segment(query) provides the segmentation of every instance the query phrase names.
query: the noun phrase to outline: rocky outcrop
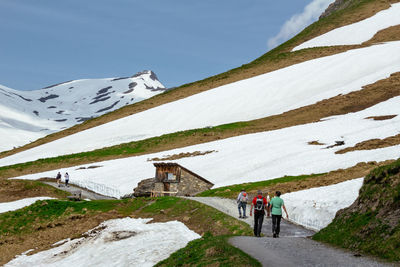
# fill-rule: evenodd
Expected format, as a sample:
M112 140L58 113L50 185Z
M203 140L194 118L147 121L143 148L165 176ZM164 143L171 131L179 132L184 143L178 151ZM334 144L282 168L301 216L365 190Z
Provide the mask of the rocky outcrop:
M136 197L146 197L150 196L151 192L154 188L155 178L148 178L150 179L145 179L138 183L138 185L134 190L134 191L133 195Z
M319 19L326 17L339 10L344 9L350 5L351 4L358 1L359 3L359 0L336 0L335 2L331 3L325 11L320 15Z
M391 164L374 169L370 174L365 177L363 186L360 190L359 196L355 202L348 208L338 211L335 218L332 223L315 235L313 238L317 240L327 242L342 247L370 254L394 261L400 262L400 159Z

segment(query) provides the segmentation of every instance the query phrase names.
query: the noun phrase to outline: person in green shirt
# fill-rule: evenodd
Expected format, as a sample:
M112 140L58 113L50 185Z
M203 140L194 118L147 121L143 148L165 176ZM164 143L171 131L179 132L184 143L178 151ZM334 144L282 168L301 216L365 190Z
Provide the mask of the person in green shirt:
M270 205L269 209L271 210L272 218L272 227L273 237L275 238L279 237L280 229L280 224L282 216L282 208L283 208L286 214L286 215L288 219L288 215L283 199L280 198L281 192L276 190L275 197L270 201Z

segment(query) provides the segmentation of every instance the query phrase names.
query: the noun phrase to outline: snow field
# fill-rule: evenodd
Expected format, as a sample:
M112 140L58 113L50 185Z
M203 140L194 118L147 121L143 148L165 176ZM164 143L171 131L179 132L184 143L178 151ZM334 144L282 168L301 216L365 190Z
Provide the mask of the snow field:
M139 182L144 179L154 177L155 166L148 159L187 152L215 150L215 152L201 156L182 158L174 161L214 183L215 187L273 179L287 175L298 175L316 173L322 173L353 166L360 162L377 161L400 158L400 145L380 149L355 151L342 154L335 154L336 151L353 146L357 143L375 138L383 138L399 134L400 123L400 97L396 97L359 112L327 118L320 122L290 127L278 130L245 135L173 150L133 157L100 162L57 170L17 177L19 179L38 179L42 177L54 177L58 171L70 173L70 182L104 195L119 197L132 192ZM398 115L392 119L377 121L364 118L382 115ZM344 141L346 145L326 149L327 146L335 144L335 141ZM308 142L317 140L326 144L322 146L309 145ZM95 169L77 169L91 165L103 166Z
M55 198L47 197L34 197L32 198L27 198L15 201L10 202L6 202L0 203L0 213L17 210L23 208L32 204L39 200L42 200L53 199Z
M359 194L359 190L363 183L363 178L359 178L337 184L315 188L284 194L281 197L284 201L287 210L289 215L289 220L312 230L318 231L330 224L334 218L338 210L349 207L357 198ZM286 215L283 211L283 215L286 219Z
M96 117L129 104L135 103L151 97L162 92L165 88L157 79L154 73L150 71L146 71L137 74L133 77L128 77L121 79L116 78L96 79L86 79L76 80L64 83L48 88L31 91L19 91L6 87L0 85L0 137L8 141L0 143L0 151L11 149L15 146L20 146L52 133L72 126L90 117Z
M168 258L170 254L181 248L185 247L187 243L195 239L200 238L200 236L186 227L183 223L176 221L172 221L164 223L148 223L153 219L141 219L123 218L106 221L88 232L88 237L84 237L72 240L67 239L56 243L55 245L62 244L57 247L28 256L23 254L15 258L4 266L56 266L60 267L81 266L153 266L158 262Z
M360 44L371 39L378 31L400 24L400 3L395 3L388 9L379 12L373 16L362 21L338 28L303 43L292 50L295 51L307 48L327 46L344 45L353 45Z
M217 125L227 123L257 119L277 114L314 103L321 100L358 90L363 86L388 77L392 73L400 71L400 42L392 42L364 48L352 50L340 54L308 61L269 73L223 86L176 101L169 103L57 140L5 158L0 159L0 166L9 165L44 158L92 150L178 131Z

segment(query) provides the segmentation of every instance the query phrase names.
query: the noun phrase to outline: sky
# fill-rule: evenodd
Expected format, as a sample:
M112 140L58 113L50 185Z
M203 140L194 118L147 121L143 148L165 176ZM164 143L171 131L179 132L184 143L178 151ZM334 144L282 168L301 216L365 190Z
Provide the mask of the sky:
M145 1L131 0L67 0L63 1L45 0L0 0L0 84L18 90L34 90L65 81L78 79L119 77L130 76L142 70L153 70L164 85L169 88L202 79L248 63L293 36L306 26L315 21L322 12L333 0L250 0L204 0L200 1L186 0L149 0Z

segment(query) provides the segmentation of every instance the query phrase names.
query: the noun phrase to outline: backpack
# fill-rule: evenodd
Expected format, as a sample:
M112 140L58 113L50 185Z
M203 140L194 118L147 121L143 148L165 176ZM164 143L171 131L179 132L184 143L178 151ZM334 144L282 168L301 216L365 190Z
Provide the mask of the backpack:
M243 202L247 202L248 198L247 199L247 194L245 193L243 193L242 197L241 195L241 200L239 201Z
M263 198L257 198L255 208L256 211L263 211L264 209L264 203Z

